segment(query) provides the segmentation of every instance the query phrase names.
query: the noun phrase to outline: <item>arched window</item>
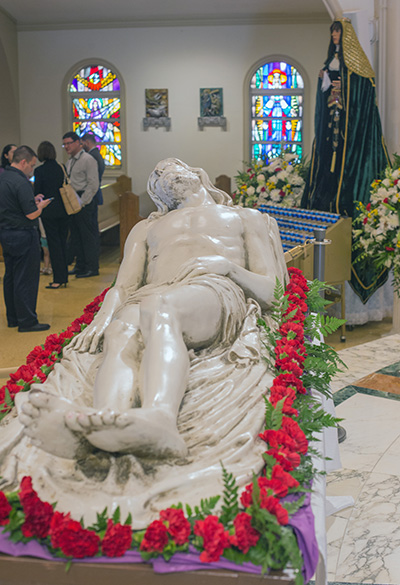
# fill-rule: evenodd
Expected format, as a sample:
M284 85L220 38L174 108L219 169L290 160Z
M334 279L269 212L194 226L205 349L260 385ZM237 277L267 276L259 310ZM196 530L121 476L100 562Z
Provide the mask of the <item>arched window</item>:
M289 149L301 159L303 150L303 101L304 85L303 78L295 67L289 63L278 60L271 60L259 66L252 76L250 83L250 105L251 113L250 142L250 159L270 159L276 156L284 149Z
M120 80L114 71L106 66L97 64L88 64L73 73L68 84L68 91L70 99L70 109L72 117L72 129L80 136L88 132L92 133L96 136L97 144L105 161L106 169L120 170L123 162L121 127L121 89Z

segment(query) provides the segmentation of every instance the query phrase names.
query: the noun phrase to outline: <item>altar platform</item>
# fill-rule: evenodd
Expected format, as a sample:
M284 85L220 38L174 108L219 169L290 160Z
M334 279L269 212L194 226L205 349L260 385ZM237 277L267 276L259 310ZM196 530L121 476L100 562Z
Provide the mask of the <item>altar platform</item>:
M0 585L116 585L169 585L231 585L293 585L295 580L289 575L278 572L268 575L257 575L220 569L182 572L175 572L167 574L156 574L151 566L143 564L135 564L74 563L66 573L66 563L60 562L18 557L6 557L0 554Z

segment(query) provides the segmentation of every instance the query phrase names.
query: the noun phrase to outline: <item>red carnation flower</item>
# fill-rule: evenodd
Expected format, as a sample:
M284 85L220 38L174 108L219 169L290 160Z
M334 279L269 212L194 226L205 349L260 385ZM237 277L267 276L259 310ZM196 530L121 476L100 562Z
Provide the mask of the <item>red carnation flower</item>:
M11 398L14 399L15 395L19 393L23 387L21 385L10 382L8 382L4 388L5 389L7 389L9 393ZM5 397L5 393L3 398L4 399Z
M299 304L290 303L287 310L284 314L284 317L289 316L287 315L291 314L290 320L293 322L296 321L303 322L305 319L305 315L306 311L302 309Z
M269 497L263 500L261 507L268 510L272 514L276 517L279 524L284 525L288 524L289 516L287 510L283 508L278 499L273 496L269 496Z
M290 277L290 281L296 283L300 286L306 291L310 290L309 289L307 283L307 281L303 274L303 273L300 269L293 267L288 268L288 270Z
M282 429L295 443L296 447L296 451L302 454L306 454L308 449L308 441L304 433L299 426L297 422L292 419L288 417L283 417L282 424Z
M200 560L203 562L214 562L218 561L224 550L230 546L230 540L228 531L225 531L223 524L220 523L217 516L210 515L203 520L200 520L195 523L194 530L194 534L203 538L203 545L204 549L200 555Z
M46 339L44 345L45 350L50 354L53 352L57 352L57 353L61 350L61 346L60 337L58 334L50 334Z
M130 547L132 542L132 529L130 525L122 525L119 523L113 524L112 518L107 521L107 528L102 543L102 553L108 557L122 557Z
M148 527L146 531L143 539L140 545L140 550L150 552L163 552L164 548L168 543L168 538L167 527L159 520L154 520Z
M29 538L33 537L44 538L48 535L50 527L51 520L54 512L52 507L49 503L41 501L32 485L32 479L28 476L24 476L21 481L20 486L19 496L25 516L25 521L21 528L23 535Z
M280 353L286 353L287 356L293 359L298 359L303 362L306 355L305 346L296 339L289 339L283 338L278 341L275 350L276 355L281 358Z
M70 519L70 514L66 515L57 511L55 511L51 520L50 525L49 531L49 535L51 539L51 544L53 548L60 548L61 547L59 536L61 532L63 527Z
M278 369L282 370L282 372L289 372L293 375L298 378L303 374L303 369L296 363L287 359L285 360L278 360L277 370Z
M59 547L65 556L76 558L92 557L97 554L99 550L100 538L94 531L84 529L79 522L71 519L67 515L60 524L57 529L57 535L55 539Z
M389 252L394 252L395 250L395 248L387 246L385 246L385 250Z
M3 526L9 523L9 515L12 509L12 507L9 503L7 498L4 493L4 492L0 491L0 526Z
M268 450L267 453L268 455L272 455L276 460L283 468L284 470L288 471L292 470L300 465L301 459L299 454L288 449L284 447L275 447Z
M368 223L368 219L366 216L363 220L363 224L366 225Z
M264 477L260 477L257 481L259 488L260 499L259 502L260 508L269 510L267 511L276 516L279 524L288 524L288 513L280 504L278 498L286 496L288 491L288 486L283 482L276 478L270 480ZM245 508L250 507L253 503L253 498L252 494L253 490L253 485L249 484L245 489L241 496L240 501ZM277 497L271 495L269 490L275 492Z
M264 441L272 448L277 448L284 447L292 451L296 451L296 442L286 433L282 430L275 430L269 429L258 435Z
M91 323L93 319L93 314L91 313L85 313L79 317L76 321L81 324L85 324L87 325Z
M296 295L303 300L307 298L307 296L303 288L294 282L290 282L286 288L286 293L288 293L292 295Z
M369 202L366 206L366 210L369 211L371 208L371 203Z
M298 416L298 410L292 407L296 397L295 391L291 388L286 388L283 386L276 386L271 388L271 392L269 402L275 407L278 402L284 398L285 398L282 410L283 413L290 416Z
M37 497L37 491L33 490L32 479L30 476L24 476L20 483L19 498L24 510L28 508L31 502Z
M306 390L301 380L298 379L295 375L287 373L282 373L275 377L273 384L273 386L280 386L291 387L295 389L298 393L305 394Z
M265 499L272 495L274 495L279 498L285 497L288 492L288 487L285 482L283 482L276 478L268 479L262 476L257 479L259 489L260 507L266 507L261 504ZM253 484L248 484L242 493L240 499L241 504L246 508L253 506Z
M160 512L160 518L165 524L169 533L177 545L182 545L188 542L191 530L191 527L189 522L185 517L182 509L175 509L169 508Z
M239 548L245 555L251 547L256 545L260 537L260 533L256 529L251 526L251 516L243 511L237 515L234 521L235 534L230 536L231 544Z
M67 337L72 337L75 333L79 333L81 330L81 325L78 321L76 318L67 329L61 334L65 340Z
M290 322L283 323L279 329L279 333L284 337L298 341L299 343L303 343L304 339L304 328L299 324L295 323L288 321Z
M35 371L34 365L30 364L28 365L23 365L18 368L16 372L10 374L10 380L15 383L21 380L26 383L32 383Z
M29 364L36 361L38 359L47 357L48 354L44 350L42 346L36 346L28 355L26 359L26 363Z
M300 485L298 481L294 478L293 478L291 474L284 471L280 465L275 465L272 469L272 481L279 481L280 483L288 488L295 488Z
M42 502L37 496L29 502L29 507L25 510L25 521L21 528L21 530L24 536L29 538L33 537L46 538L49 532L51 519L54 513L51 505L47 502Z

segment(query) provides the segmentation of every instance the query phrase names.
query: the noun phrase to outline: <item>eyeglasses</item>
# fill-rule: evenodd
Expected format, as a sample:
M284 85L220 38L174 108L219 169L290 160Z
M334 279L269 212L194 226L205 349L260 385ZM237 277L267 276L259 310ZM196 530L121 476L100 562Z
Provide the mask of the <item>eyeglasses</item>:
M65 147L70 145L77 141L78 140L71 140L73 141L66 142L62 144L62 147L65 148Z

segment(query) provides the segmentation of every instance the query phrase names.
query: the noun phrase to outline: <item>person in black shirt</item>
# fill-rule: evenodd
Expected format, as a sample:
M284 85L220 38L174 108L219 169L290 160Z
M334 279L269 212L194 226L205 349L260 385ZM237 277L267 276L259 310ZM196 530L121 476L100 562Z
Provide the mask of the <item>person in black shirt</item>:
M43 194L45 199L52 198L53 200L52 204L43 210L41 217L46 235L53 272L53 282L49 284L46 288L51 289L58 289L68 282L67 247L67 239L69 228L69 217L66 212L59 190L63 183L64 177L64 173L61 165L56 160L56 151L54 145L48 141L44 141L39 144L37 152L39 161L44 163L35 169L34 195Z
M81 138L81 143L84 150L96 160L98 167L99 187L94 198L96 205L92 218L93 222L93 231L97 233L97 240L98 250L100 254L100 236L98 222L98 206L103 204L103 197L101 189L101 183L105 168L105 162L97 146L95 135L90 133L85 133Z
M38 225L38 218L43 210L52 201L44 199L42 194L34 196L32 186L28 179L32 176L37 160L35 152L28 146L20 146L15 150L12 164L0 175L0 244L2 245L5 264L4 287L4 295L8 327L18 327L19 332L42 331L49 329L50 325L38 322L36 308L40 269L40 247Z
M98 205L103 205L103 199L101 189L101 183L102 177L104 173L105 167L105 162L97 146L96 141L94 134L86 133L81 138L81 143L85 151L89 153L96 161L98 166L99 184L99 188L95 196Z

